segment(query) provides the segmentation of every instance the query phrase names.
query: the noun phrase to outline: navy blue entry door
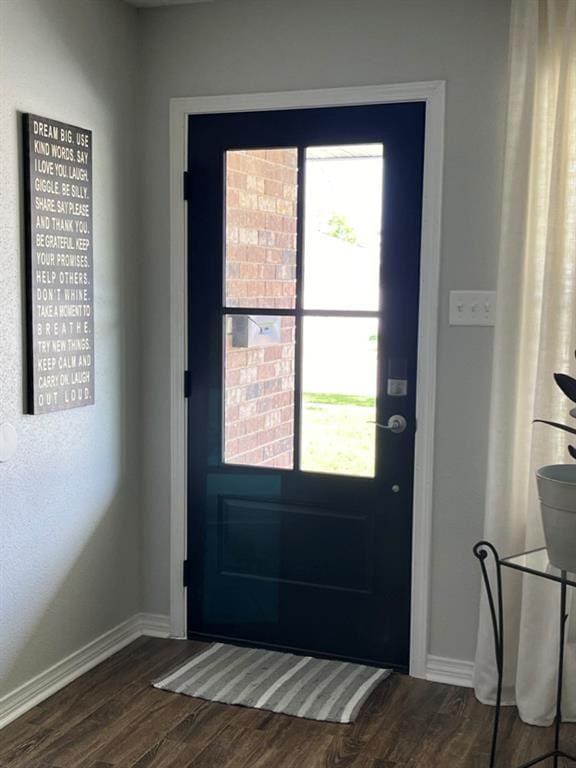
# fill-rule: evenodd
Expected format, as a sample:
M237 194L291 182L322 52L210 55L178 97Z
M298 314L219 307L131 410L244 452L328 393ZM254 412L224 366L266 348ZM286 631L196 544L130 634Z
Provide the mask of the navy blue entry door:
M412 522L420 251L425 112L424 102L382 105L202 115L189 117L187 186L189 398L188 403L188 636L215 639L389 666L404 671L409 667Z

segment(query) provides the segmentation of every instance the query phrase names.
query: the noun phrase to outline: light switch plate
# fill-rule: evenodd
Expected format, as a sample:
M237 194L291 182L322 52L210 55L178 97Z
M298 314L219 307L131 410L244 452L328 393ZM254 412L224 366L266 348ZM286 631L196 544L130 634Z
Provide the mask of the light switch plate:
M495 326L496 299L496 291L450 291L450 296L449 319L450 325L463 325L470 326L474 325L483 326Z

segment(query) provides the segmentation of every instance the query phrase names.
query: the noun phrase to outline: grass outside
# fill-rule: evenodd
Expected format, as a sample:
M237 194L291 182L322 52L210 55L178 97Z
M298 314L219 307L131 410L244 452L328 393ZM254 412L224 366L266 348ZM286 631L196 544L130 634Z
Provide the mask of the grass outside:
M303 470L339 474L374 477L374 424L368 423L376 420L376 407L375 398L360 396L319 393L303 393L302 408L302 454L301 465Z

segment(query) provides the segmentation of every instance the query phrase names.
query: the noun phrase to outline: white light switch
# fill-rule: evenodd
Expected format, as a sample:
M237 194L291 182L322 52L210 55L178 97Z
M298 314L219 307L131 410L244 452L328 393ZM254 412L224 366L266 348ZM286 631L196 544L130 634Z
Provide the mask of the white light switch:
M487 326L495 326L496 299L496 291L451 291L450 296L449 319L450 325L463 325L470 326L474 325Z

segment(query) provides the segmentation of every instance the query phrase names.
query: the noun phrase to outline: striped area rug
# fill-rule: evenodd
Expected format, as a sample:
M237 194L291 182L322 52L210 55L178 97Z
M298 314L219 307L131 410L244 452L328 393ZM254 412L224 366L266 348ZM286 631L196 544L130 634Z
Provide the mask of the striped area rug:
M310 719L343 723L353 722L367 698L379 682L388 677L392 671L356 664L298 656L278 652L238 647L226 644L216 643L164 677L153 682L154 687L216 702L241 705Z

